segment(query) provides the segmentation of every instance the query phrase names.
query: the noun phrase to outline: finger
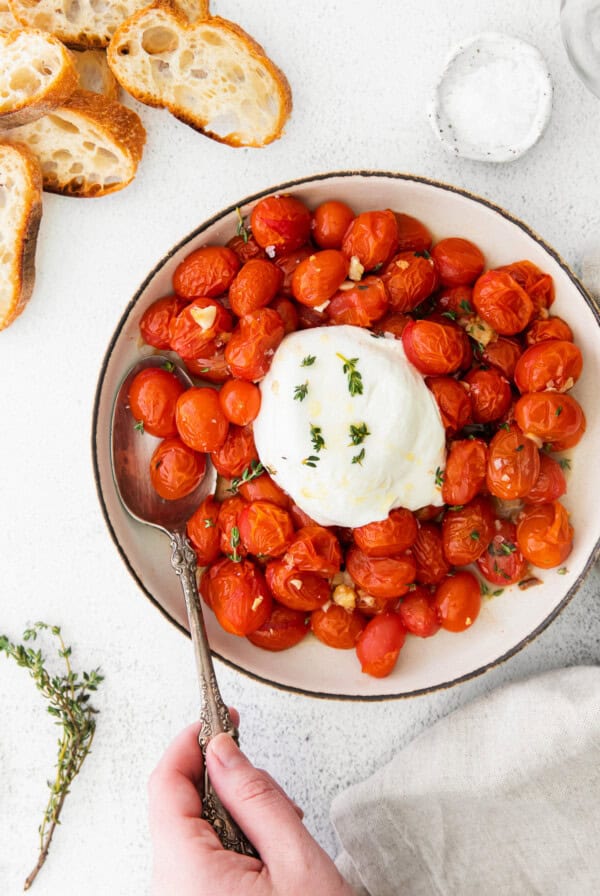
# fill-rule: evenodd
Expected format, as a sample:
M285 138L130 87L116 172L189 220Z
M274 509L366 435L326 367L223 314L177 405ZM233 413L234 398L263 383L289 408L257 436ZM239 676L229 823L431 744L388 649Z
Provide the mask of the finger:
M304 813L301 807L291 799L278 782L264 769L258 769L263 775L267 776L272 785L289 801L301 821L304 817Z

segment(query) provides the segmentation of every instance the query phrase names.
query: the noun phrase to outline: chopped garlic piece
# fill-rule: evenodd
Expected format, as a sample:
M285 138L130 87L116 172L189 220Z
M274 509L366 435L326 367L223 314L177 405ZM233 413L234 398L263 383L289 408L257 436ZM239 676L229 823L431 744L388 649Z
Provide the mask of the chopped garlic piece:
M493 328L478 316L463 317L459 318L458 322L472 338L485 347L491 342L496 341L498 337Z
M364 272L364 266L360 262L358 256L352 256L350 261L348 276L350 280L357 281L361 279Z
M217 313L217 307L212 305L205 308L190 307L190 315L193 319L203 331L209 330L213 325L215 321Z
M346 609L354 609L357 597L355 589L346 585L340 584L334 590L332 596L333 601Z

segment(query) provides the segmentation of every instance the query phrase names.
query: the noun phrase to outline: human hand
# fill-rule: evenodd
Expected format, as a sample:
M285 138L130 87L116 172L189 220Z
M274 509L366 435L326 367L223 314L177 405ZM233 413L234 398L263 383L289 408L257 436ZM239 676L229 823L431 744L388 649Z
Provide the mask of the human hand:
M300 810L267 773L254 767L227 734L219 734L210 743L207 750L207 768L213 785L223 804L259 852L261 860L224 850L210 824L201 818L202 806L201 793L204 769L198 741L199 723L194 723L182 732L169 747L151 777L149 785L150 807L150 824L154 857L152 896L249 896L302 896L317 893L327 896L354 896L353 891L340 875L332 861L311 836L302 823Z

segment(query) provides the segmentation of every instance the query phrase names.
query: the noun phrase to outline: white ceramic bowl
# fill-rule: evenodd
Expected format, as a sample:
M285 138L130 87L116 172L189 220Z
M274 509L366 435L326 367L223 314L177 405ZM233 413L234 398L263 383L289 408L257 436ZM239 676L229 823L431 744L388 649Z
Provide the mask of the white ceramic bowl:
M109 345L100 371L93 417L93 461L100 503L111 535L125 563L147 597L176 625L187 633L185 610L179 583L169 564L169 543L162 534L133 522L120 505L111 475L109 437L112 402L124 372L141 355L138 323L147 306L170 291L173 270L188 253L203 244L223 244L236 232L238 206L245 215L260 197L278 192L290 192L313 208L326 199L342 199L357 211L389 207L418 217L430 228L436 240L449 235L470 238L484 250L488 268L526 258L553 276L557 296L552 312L566 318L584 355L584 372L574 392L586 411L588 426L584 440L571 452L572 466L566 500L576 532L573 552L567 562L567 574L559 575L556 570L540 572L544 583L523 592L513 586L496 598L486 599L474 628L458 635L442 631L429 640L409 637L394 672L385 680L362 675L354 651L331 650L309 635L300 645L280 653L263 652L244 639L226 634L209 611L205 614L213 653L237 669L276 686L312 695L359 699L377 699L406 696L445 687L481 673L522 649L555 618L577 589L599 550L600 504L595 494L598 477L594 446L600 443L600 417L596 395L600 378L600 311L558 255L519 221L491 203L453 187L408 175L373 172L340 172L282 184L237 202L199 226L161 259L126 306Z

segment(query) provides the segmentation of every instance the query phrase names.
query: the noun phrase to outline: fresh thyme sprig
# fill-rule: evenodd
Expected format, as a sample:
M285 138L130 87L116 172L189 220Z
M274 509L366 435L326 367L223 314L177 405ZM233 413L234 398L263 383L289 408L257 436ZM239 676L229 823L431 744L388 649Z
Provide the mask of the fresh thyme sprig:
M348 390L352 396L363 393L363 386L362 377L360 373L356 368L359 358L354 358L348 359L340 353L336 353L336 356L343 361L343 373L347 375L348 381Z
M247 225L246 220L242 215L240 208L236 206L236 212L238 216L238 223L236 229L236 235L241 237L246 244L249 239L250 235L250 231Z
M351 463L353 464L357 464L362 466L362 462L365 456L365 450L363 447L360 452L352 458Z
M316 426L312 424L310 426L311 440L314 448L317 453L326 447L325 441L322 435L322 431L321 427Z
M435 473L435 485L440 488L443 486L444 480L444 471L439 467L437 467Z
M236 563L240 563L242 558L238 550L240 542L240 535L239 528L235 526L231 528L230 539L230 544L232 549L232 553L227 555L231 561Z
M60 815L67 795L91 748L96 726L95 716L98 711L89 704L90 693L96 691L103 678L98 669L80 674L72 670L71 659L72 648L65 645L59 626L51 626L43 622L38 622L24 631L23 641L36 641L39 632L47 631L56 639L58 656L64 661L66 673L51 675L45 667L45 658L40 649L14 643L5 635L0 635L0 651L16 661L18 665L28 670L38 689L48 702L47 711L56 718L56 723L62 730L58 743L59 751L54 781L49 781L50 795L39 829L39 853L36 865L25 881L24 890L30 888L47 858L55 830L60 821Z
M143 420L138 420L140 421L136 421L134 425L134 429L142 434L144 434L144 424Z
M351 424L349 429L349 433L351 441L350 445L358 445L362 443L367 436L371 434L365 422L363 422L357 425Z
M294 389L294 400L303 401L307 394L308 390L308 380L305 383L297 385Z
M312 468L316 468L317 464L320 459L320 457L316 455L312 455L307 457L302 460L302 464Z
M238 491L240 486L249 482L261 475L266 470L260 461L253 460L247 468L243 472L241 476L231 480L231 487L227 490L235 495Z

